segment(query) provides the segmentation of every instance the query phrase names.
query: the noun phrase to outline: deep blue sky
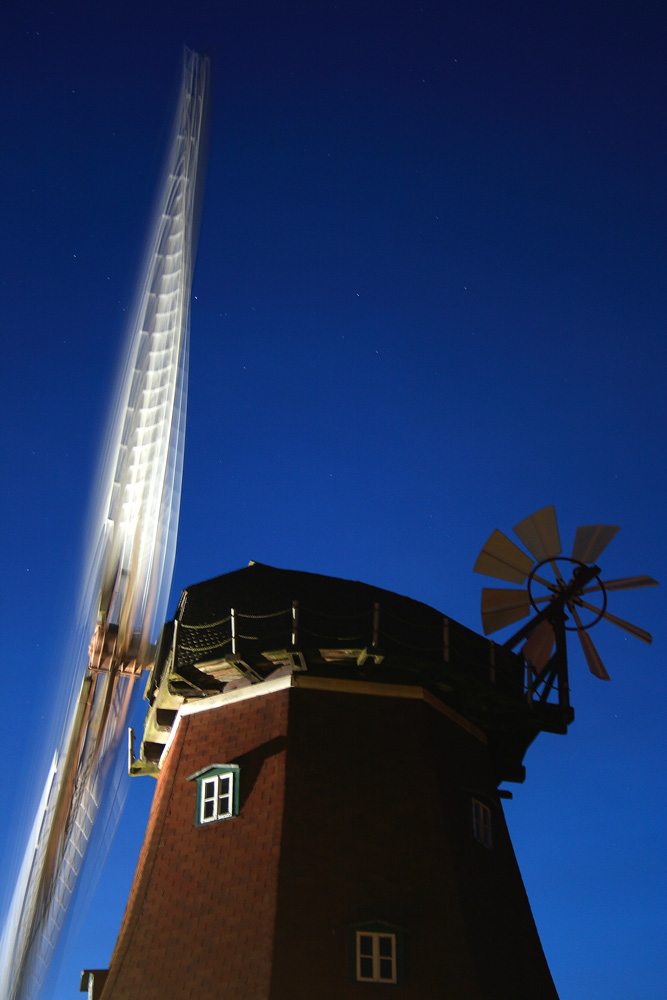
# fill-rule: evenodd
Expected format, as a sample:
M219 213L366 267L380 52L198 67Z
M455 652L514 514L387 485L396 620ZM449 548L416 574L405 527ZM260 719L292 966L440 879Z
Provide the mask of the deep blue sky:
M3 557L0 655L5 703L0 851L13 857L47 751L45 738L76 600L85 516L109 394L177 92L182 44L209 51L213 61L212 143L193 301L189 411L180 535L170 610L184 586L255 561L364 580L421 599L478 630L481 579L471 572L477 553L493 527L506 530L532 511L554 502L567 552L578 524L613 523L623 527L600 561L607 578L644 573L665 578L665 62L665 10L654 3L400 2L119 2L104 4L5 2L0 13L2 99L2 378ZM571 680L576 719L567 738L543 735L527 754L528 779L505 808L517 855L561 1000L651 1000L665 995L664 768L665 655L664 591L610 594L610 610L654 632L650 648L603 622L591 634L613 679L606 685L590 677L577 644L571 646ZM74 935L44 996L60 1000L76 995L80 968L107 966L129 888L152 791L150 779L137 779L93 909Z

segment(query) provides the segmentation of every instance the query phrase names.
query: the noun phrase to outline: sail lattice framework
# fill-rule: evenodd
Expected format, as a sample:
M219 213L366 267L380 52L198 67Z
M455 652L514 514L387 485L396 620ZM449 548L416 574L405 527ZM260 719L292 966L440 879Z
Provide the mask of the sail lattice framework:
M84 637L96 629L88 655L74 665L70 706L34 821L0 943L0 996L5 1000L33 1000L38 996L84 861L94 825L107 826L117 790L109 787L121 774L114 764L137 676L151 660L154 635L165 616L174 562L181 488L186 409L190 305L197 217L201 195L209 82L209 61L186 49L182 83L173 133L132 320L99 478L100 488L81 603L80 626Z

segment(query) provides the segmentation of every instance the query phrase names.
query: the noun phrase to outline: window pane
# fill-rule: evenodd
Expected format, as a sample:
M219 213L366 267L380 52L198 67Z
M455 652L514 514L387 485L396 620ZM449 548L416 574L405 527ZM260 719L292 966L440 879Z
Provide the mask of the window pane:
M382 958L380 961L380 979L392 981L394 977L393 962L391 958Z
M393 936L387 935L379 935L379 954L383 957L392 957L393 953Z
M372 956L373 954L373 936L365 934L359 934L359 955Z
M201 812L201 822L207 822L215 818L215 805L216 783L215 779L207 779L202 784L201 795L202 793Z
M232 812L231 803L231 798L232 780L231 775L219 776L218 780L219 784L218 789L218 817L223 817L230 816Z
M372 958L361 957L359 961L359 973L361 978L368 979L373 979L373 962Z

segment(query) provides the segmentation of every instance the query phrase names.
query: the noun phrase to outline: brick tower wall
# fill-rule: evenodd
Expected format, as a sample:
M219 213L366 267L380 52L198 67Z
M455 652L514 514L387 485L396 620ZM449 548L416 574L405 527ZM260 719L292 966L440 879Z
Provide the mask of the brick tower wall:
M195 997L208 1000L266 1000L270 976L283 803L288 691L227 706L223 709L183 717L159 779L135 878L102 996L104 1000L162 1000ZM232 821L195 826L195 783L187 778L212 762L241 764L240 816Z
M554 1000L557 996L540 943L496 791L485 743L424 701L297 690L291 694L289 745L271 1000L362 1000L370 989L417 1000L439 1000L443 997L494 1000L507 995L515 1000ZM351 925L381 920L405 929L405 980L403 986L370 985L349 980L347 958ZM493 845L491 850L472 837L471 800L473 794L492 805Z
M213 707L183 717L161 773L142 853L101 1000L179 1000L190 996L205 1000L350 1000L374 993L420 1000L442 1000L442 996L478 1000L558 1000L539 941L494 786L485 741L423 699L292 688ZM351 980L347 955L351 925L381 920L401 929L405 939L405 978L401 985L362 984ZM240 816L200 828L195 825L195 782L186 779L211 763L240 764ZM492 805L493 849L476 841L471 832L472 795Z

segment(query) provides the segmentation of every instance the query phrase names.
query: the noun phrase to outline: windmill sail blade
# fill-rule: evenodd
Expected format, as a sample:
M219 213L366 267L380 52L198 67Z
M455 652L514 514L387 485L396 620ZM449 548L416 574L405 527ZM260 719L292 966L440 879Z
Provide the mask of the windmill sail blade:
M523 584L533 566L533 561L517 546L499 530L495 530L485 544L474 566L475 572L513 583Z
M58 767L58 755L56 751L53 758L46 782L26 846L23 859L8 911L0 945L0 997L10 996L15 971L21 961L23 953L20 948L27 948L30 941L19 939L17 929L22 925L26 914L30 914L33 908L33 896L38 890L38 883L34 876L34 859L42 837L43 830L47 822L47 812Z
M548 506L534 513L515 526L513 530L538 563L558 556L562 552L554 506Z
M612 591L630 589L635 589L659 585L658 581L649 576L638 576L629 578L620 578L615 580L605 581L601 581L606 591ZM601 589L600 583L583 588L582 593L590 593Z
M123 628L118 640L122 647L133 633L138 635L144 651L157 623L164 619L174 557L182 471L189 344L190 294L194 264L193 236L199 199L197 187L202 175L201 148L208 93L208 61L192 53L186 53L183 83L170 154L156 215L156 223L148 248L145 272L129 333L127 359L118 388L117 403L102 483L97 524L101 525L102 577L116 579L110 614Z
M91 559L86 575L81 620L89 638L98 617L88 668L77 661L73 685L78 694L63 730L58 759L61 765L49 787L38 837L21 888L20 919L3 930L0 974L1 1000L32 1000L38 995L82 865L97 816L110 810L109 783L116 780L116 751L124 726L136 677L149 662L156 624L164 620L173 567L182 469L187 381L190 295L194 261L195 215L202 176L202 142L209 85L208 61L187 50L175 129L159 199L146 266L128 339L127 359L118 388L117 405L99 478L102 488L90 543Z
M606 620L646 643L651 644L653 640L651 634L641 628L614 615L605 610L602 615ZM578 597L577 603L595 613L599 615L599 609Z
M529 615L530 611L530 602L527 590L517 590L506 588L482 588L482 622L484 634L487 635L500 629Z
M572 558L582 563L591 564L595 563L600 555L615 536L619 530L619 526L603 525L578 526L572 551Z
M527 640L522 649L523 656L531 665L536 673L541 674L551 658L555 642L555 634L552 624L547 620L543 620Z
M579 630L578 634L580 641L590 672L599 679L609 681L610 678L590 637L585 630Z

